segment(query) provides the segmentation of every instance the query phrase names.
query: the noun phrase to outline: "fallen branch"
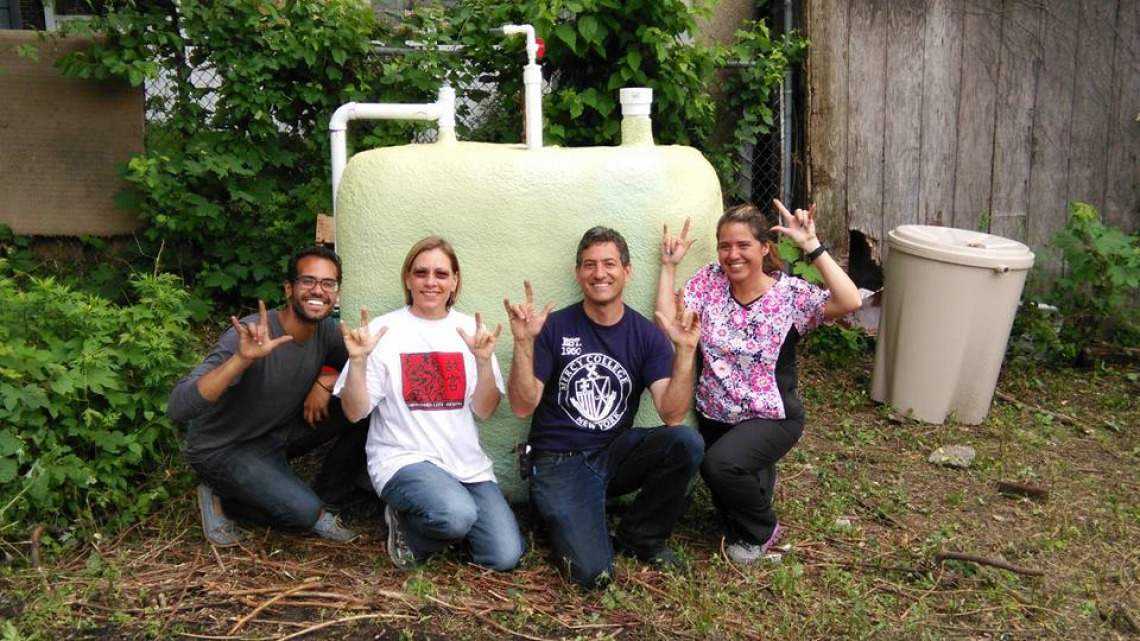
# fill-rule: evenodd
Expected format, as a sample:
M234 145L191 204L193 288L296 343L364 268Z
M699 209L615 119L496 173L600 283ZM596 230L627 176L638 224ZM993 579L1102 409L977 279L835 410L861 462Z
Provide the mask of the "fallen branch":
M316 587L317 584L311 583L305 583L285 591L269 599L238 621L229 631L228 635L235 635L246 623L255 618L261 612L275 603L284 599L289 596L302 591Z
M1039 569L1025 568L1008 563L1004 561L991 559L957 552L947 551L941 551L934 558L935 564L940 564L948 560L957 560L995 567L1023 575L1036 576L1044 576L1044 571Z
M381 618L415 618L409 615L401 615L382 613L373 613L375 614L356 615L322 623L312 626L306 628L297 632L277 639L277 641L288 641L311 633L318 630L335 625L360 620L374 619Z
M1001 400L1011 404L1020 409L1028 409L1047 416L1056 421L1076 427L1086 434L1091 434L1091 429L1074 417L1064 414L1045 409L1039 406L1023 402L1008 395L1000 391L995 391L995 396Z
M998 489L1002 494L1020 496L1037 499L1047 500L1049 492L1047 489L1026 484L1010 481L997 481L997 485Z

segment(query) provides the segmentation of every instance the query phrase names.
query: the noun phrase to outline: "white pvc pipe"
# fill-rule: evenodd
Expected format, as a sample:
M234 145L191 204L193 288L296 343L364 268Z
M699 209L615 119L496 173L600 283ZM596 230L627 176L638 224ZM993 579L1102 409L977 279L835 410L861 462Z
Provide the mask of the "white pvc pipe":
M436 120L438 124L437 141L442 142L453 142L455 138L455 90L449 86L445 85L439 89L437 102L426 104L366 103L348 103L341 106L334 112L329 125L331 149L332 179L332 200L334 221L337 210L337 195L339 184L347 162L347 149L346 134L349 122L353 120L378 119Z
M525 135L528 149L533 150L542 148L543 144L542 117L542 90L543 82L541 68L537 61L538 46L533 26L528 24L518 25L508 24L501 27L503 35L524 34L526 38L526 48L528 59L528 63L524 68L523 80L524 84L525 116Z

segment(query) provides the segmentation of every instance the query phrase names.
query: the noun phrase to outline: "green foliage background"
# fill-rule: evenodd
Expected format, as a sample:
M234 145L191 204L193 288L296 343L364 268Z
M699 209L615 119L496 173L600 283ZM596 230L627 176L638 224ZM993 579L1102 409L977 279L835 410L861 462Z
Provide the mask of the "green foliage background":
M655 89L654 126L659 143L696 145L712 158L726 185L734 182L738 145L768 129L772 122L766 96L780 83L785 65L803 50L803 40L772 37L762 25L751 24L735 48L706 47L690 42L712 2L672 0L465 0L447 8L420 5L398 25L378 23L367 4L354 0L187 0L177 3L109 2L106 11L92 21L68 23L70 32L105 34L103 43L64 60L63 71L72 77L121 77L135 85L160 78L172 87L168 100L154 99L147 107L163 116L148 123L147 150L124 167L125 179L134 187L121 201L137 208L147 223L144 234L150 256L159 255L207 300L227 308L277 297L284 257L311 241L316 214L330 209L327 123L335 109L346 102L428 102L445 80L481 102L487 114L475 124L461 112L461 138L505 142L519 141L523 39L491 32L505 23L532 23L546 44L543 72L554 88L544 99L545 134L548 145L614 145L621 125L616 92L622 86L647 86ZM354 124L351 144L358 148L407 143L421 123ZM711 139L714 123L728 112L744 115L734 141L716 146ZM728 97L719 107L711 94L718 68L742 60L751 64L727 75ZM379 53L372 43L377 39L400 44L413 39L424 47L401 56ZM192 70L216 71L218 80L206 87Z
M1104 225L1096 208L1086 203L1075 202L1070 205L1068 222L1055 235L1047 250L1060 251L1066 268L1061 276L1052 281L1047 295L1042 295L1035 286L1026 287L1011 335L1010 351L1013 357L1020 359L1039 359L1062 364L1071 364L1080 359L1083 351L1096 343L1129 347L1140 347L1140 327L1131 311L1140 287L1140 236L1126 234L1120 229ZM1038 281L1043 278L1036 266L1031 277ZM1050 303L1056 306L1055 315L1047 311Z
M0 537L23 536L32 523L60 526L97 522L125 524L148 512L152 505L168 497L169 461L177 450L177 431L164 412L171 385L197 360L185 288L170 274L131 276L132 302L120 306L101 296L76 290L53 277L33 277L12 268L7 258L0 258L0 295L6 302L0 309Z
M672 0L464 0L447 9L421 5L398 25L379 23L366 3L353 0L182 0L178 3L113 0L90 21L66 22L61 36L101 34L94 46L62 60L63 74L77 78L122 78L136 86L160 80L169 92L149 98L146 150L121 167L130 188L119 200L138 211L146 224L127 252L88 238L89 249L103 257L94 269L60 267L37 261L31 243L5 232L0 239L0 293L10 301L0 315L0 537L24 536L27 524L130 523L163 499L179 445L178 431L164 415L169 389L198 359L192 324L208 319L213 305L229 313L258 299L277 300L285 261L294 250L311 242L316 214L330 211L328 118L346 102L431 102L444 81L481 103L483 118L460 112L461 139L519 142L524 40L491 31L505 23L531 23L546 42L544 73L553 88L544 101L546 143L561 145L607 145L619 142L618 88L645 85L655 90L654 125L657 142L698 146L724 172L723 183L735 183L734 145L767 129L773 119L764 104L803 41L772 38L762 25L752 25L733 49L693 44L699 17L708 15L711 2ZM349 143L354 149L407 143L429 123L354 123ZM736 139L718 147L712 140L713 125L728 112L746 113ZM755 63L727 74L732 96L718 104L712 94L718 68L744 61ZM399 44L414 39L423 48L394 55L376 49L377 40Z

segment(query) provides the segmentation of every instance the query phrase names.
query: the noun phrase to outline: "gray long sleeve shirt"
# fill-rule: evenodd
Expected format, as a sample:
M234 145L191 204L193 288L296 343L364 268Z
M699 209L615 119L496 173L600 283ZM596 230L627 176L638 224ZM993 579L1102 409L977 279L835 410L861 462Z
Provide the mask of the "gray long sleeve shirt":
M203 362L174 386L168 403L167 414L176 422L189 424L184 453L192 464L207 458L211 453L232 443L254 439L301 419L304 399L325 364L341 370L347 359L341 332L334 320L326 318L319 323L317 329L305 344L291 342L283 344L239 375L217 401L212 403L201 396L197 383L199 378L228 360L238 348L239 338L232 327L223 334ZM285 334L277 309L267 314L271 338ZM258 322L258 315L254 314L241 319L243 323Z

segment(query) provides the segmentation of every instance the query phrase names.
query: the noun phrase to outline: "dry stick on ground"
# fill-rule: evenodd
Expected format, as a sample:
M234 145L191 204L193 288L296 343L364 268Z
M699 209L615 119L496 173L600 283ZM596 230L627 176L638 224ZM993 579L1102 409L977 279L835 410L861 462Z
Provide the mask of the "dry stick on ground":
M1086 434L1090 434L1091 430L1077 419L1071 416L1046 409L1036 405L1026 403L1004 393L1000 391L995 391L995 396L1000 399L1013 405L1019 409L1028 409L1048 416L1058 421L1078 428Z
M309 627L289 635L283 637L279 637L276 641L287 641L307 635L315 631L338 624L360 620L364 620L382 618L397 618L408 619L415 618L409 615L404 615L381 613L374 613L372 614L356 615L322 623Z
M482 614L468 606L453 604L426 594L422 597L451 610L472 615L499 630L508 634L533 641L551 641L544 638L531 636L505 627L499 624L489 617Z
M934 559L935 563L942 563L948 560L958 560L971 562L995 567L1023 575L1036 576L1043 576L1045 571L1038 569L1026 568L1018 566L999 560L989 559L973 555L949 551L943 551L936 554Z
M230 635L234 635L248 622L256 617L259 613L275 603L284 599L292 594L316 587L320 584L306 583L283 592L269 599L241 619L233 626L229 632Z
M174 613L182 604L192 584L191 578L197 571L201 563L201 555L199 551L195 557L188 572L183 580L183 586L176 603L169 616L164 617L162 625L157 635L158 638L162 638L166 630L174 618Z
M1014 495L1043 500L1047 500L1049 493L1048 489L1017 482L1009 481L997 481L997 489L1003 494L1010 495Z

